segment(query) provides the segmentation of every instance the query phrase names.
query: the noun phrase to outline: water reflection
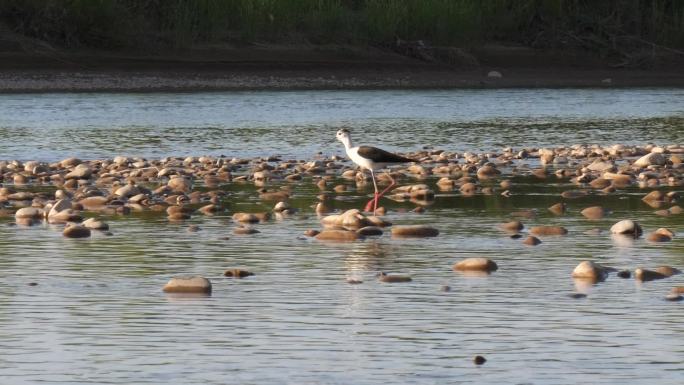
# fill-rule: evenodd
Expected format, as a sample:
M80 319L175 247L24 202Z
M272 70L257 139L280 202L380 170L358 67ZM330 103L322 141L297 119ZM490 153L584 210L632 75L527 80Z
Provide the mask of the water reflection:
M364 242L355 243L352 250L344 257L345 267L349 274L357 276L361 275L365 272L381 271L391 263L393 258L392 251L392 247L378 240L370 239Z

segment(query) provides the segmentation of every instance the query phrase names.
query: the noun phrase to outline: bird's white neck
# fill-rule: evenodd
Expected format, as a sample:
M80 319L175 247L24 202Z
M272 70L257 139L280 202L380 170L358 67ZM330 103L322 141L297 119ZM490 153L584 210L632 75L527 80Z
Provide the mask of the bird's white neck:
M340 138L340 140L343 144L345 146L345 150L349 151L348 150L353 147L352 146L351 138L348 136L344 136Z

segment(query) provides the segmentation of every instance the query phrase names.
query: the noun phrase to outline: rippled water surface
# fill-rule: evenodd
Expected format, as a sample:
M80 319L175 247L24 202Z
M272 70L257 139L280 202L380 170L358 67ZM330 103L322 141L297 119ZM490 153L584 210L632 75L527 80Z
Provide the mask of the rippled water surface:
M684 268L684 249L680 235L661 245L641 239L612 238L606 231L616 220L638 218L647 233L663 226L680 232L684 229L684 214L662 217L640 199L646 193L635 186L610 195L593 194L568 201L569 212L555 217L545 208L560 201L560 191L578 188L568 180L513 177L512 196L440 192L424 214L412 213L415 204L383 201L394 224L430 224L441 230L438 238L398 240L386 234L351 243L322 243L303 236L304 230L321 227L312 207L320 191L309 177L296 184L277 182L271 188L290 184L295 215L256 225L259 235L233 235L232 212L270 210L274 202L260 201L252 184L228 183L219 187L227 192L226 211L210 217L195 214L188 222L172 223L163 215L148 212L103 217L110 225L112 236L96 233L89 239L64 239L59 225L16 226L12 217L0 217L0 381L9 384L61 383L314 384L434 384L457 383L488 384L681 384L684 380L684 304L663 299L672 286L684 285L683 276L643 283L611 276L604 282L591 287L576 286L569 274L580 261L590 259L621 269L667 265ZM317 153L341 154L340 144L331 140L336 128L347 125L365 141L404 151L429 146L455 151L583 143L684 143L684 90L523 90L259 92L182 94L82 94L0 95L1 158L57 160L69 156L84 157L195 155L257 156L277 154L310 160ZM542 245L529 247L495 228L520 210L536 209L536 216L521 219L527 227L544 224L566 226L569 235L542 237ZM164 294L160 289L171 276L196 273L212 279L213 295L206 297L178 297ZM497 261L500 270L488 276L474 277L452 272L452 263L470 256L485 256ZM338 178L351 189L332 202L336 209L360 208L373 190ZM597 203L613 211L604 220L588 221L578 211ZM411 283L385 284L373 278L378 271L412 275ZM256 276L238 280L221 277L224 269L244 267ZM471 360L477 354L487 357L487 363L479 368ZM345 282L350 275L365 281L357 286ZM589 294L581 300L568 297L577 290ZM199 232L187 231L192 223L201 227ZM436 176L423 181L434 188Z
M684 89L600 89L524 90L345 91L320 91L142 94L88 94L0 95L0 136L6 139L0 142L0 154L7 158L54 160L78 154L88 159L122 155L152 157L197 155L258 156L277 154L307 159L317 152L334 153L339 146L332 141L335 131L342 125L356 130L358 139L396 150L410 150L425 146L442 147L460 151L490 150L508 146L542 146L572 143L632 143L681 141L684 122Z

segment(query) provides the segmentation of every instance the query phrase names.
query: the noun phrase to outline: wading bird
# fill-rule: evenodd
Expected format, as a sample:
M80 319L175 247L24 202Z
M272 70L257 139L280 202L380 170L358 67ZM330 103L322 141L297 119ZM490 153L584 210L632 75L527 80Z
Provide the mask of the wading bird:
M386 168L388 166L394 164L412 162L416 162L416 160L404 157L375 147L367 146L359 146L353 147L352 144L349 130L343 128L338 131L336 135L337 140L343 143L345 147L346 153L352 161L363 169L367 169L370 171L374 187L374 198L365 205L365 211L372 211L374 214L377 209L379 199L387 192L397 184L388 172L387 174L391 181L390 185L379 193L376 181L374 171Z

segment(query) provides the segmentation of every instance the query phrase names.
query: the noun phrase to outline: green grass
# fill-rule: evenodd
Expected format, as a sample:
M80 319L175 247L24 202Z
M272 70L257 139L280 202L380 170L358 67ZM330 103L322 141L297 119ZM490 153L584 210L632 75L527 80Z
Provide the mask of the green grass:
M398 38L406 40L423 40L434 45L465 45L487 41L511 42L544 46L559 46L573 36L592 38L614 42L616 36L642 39L662 45L679 48L684 47L684 1L672 0L385 0L0 0L0 21L14 31L68 48L89 47L110 49L129 47L185 46L200 43L241 42L282 42L305 41L316 43L389 43Z

